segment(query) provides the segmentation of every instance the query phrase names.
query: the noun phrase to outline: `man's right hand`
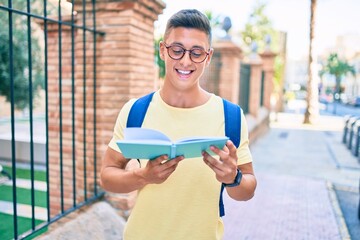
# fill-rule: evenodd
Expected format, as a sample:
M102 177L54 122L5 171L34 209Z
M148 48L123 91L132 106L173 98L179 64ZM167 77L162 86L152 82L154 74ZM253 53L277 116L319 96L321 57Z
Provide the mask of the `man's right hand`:
M148 184L159 184L164 182L175 170L179 162L185 158L180 156L170 160L169 161L166 155L159 156L158 158L149 161L144 168L138 168L129 170L125 170L126 166L129 161L120 153L108 147L102 160L102 165L100 177L100 184L105 190L116 193L128 193L140 189Z
M175 171L177 167L179 162L185 158L183 156L179 156L173 159L169 160L166 154L152 160L149 160L145 168L143 169L142 174L145 180L148 184L155 183L153 184L158 184L162 183ZM142 170L138 169L139 173Z

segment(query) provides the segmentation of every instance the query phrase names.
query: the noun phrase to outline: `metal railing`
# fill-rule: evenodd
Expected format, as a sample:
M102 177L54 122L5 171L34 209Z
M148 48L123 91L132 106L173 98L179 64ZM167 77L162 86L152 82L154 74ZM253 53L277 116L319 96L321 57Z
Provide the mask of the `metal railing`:
M264 100L265 84L265 72L263 69L261 72L260 90L260 106L264 106Z
M244 113L245 114L249 113L249 106L250 86L251 66L252 65L248 64L241 63L240 66L240 81L239 104L241 107Z
M83 149L87 148L85 139L88 137L85 130L91 126L87 126L87 115L88 117L86 102L87 82L92 80L93 86L93 122L91 127L93 130L93 144L96 146L96 58L96 36L104 34L96 30L96 11L95 0L90 1L82 0L82 15L83 19L81 25L75 24L74 13L74 0L72 0L71 15L71 21L64 21L62 18L62 8L61 3L66 1L57 1L57 18L49 17L48 2L45 0L26 0L26 10L14 8L12 0L8 0L7 4L0 1L0 14L7 14L8 23L0 23L8 26L8 43L9 49L8 53L9 63L8 75L10 80L10 85L9 89L10 93L11 113L10 119L11 133L11 164L13 212L13 236L10 238L19 239L31 236L75 210L96 200L103 196L103 192L98 192L97 188L96 147L93 147L93 154L94 158L92 162L94 170L93 179L94 184L93 191L89 193L87 181L88 181L87 170L87 158L84 149L83 164L84 199L79 201L77 195L77 187L76 182L79 178L76 173L75 167L77 163L75 151L76 147L75 120L75 82L76 78L75 71L75 30L80 30L83 34L82 52L83 62L83 71L82 75L83 85L83 140ZM31 228L24 232L19 232L18 217L18 200L16 171L17 167L16 145L15 108L15 93L16 89L14 77L14 68L17 63L14 60L14 16L20 16L26 19L27 40L26 38L28 61L27 65L28 73L29 120L30 138L29 144L30 148L30 179L31 185L30 189L31 199ZM35 19L43 24L43 62L45 97L45 119L46 139L45 146L46 151L45 156L46 180L47 185L46 196L47 219L40 224L36 224L35 209L35 190L34 133L37 131L34 129L33 102L33 60L33 42L32 37L33 31L33 20ZM59 114L59 124L60 186L61 192L60 196L61 206L61 210L59 214L51 216L50 211L51 208L49 182L50 177L49 166L49 127L48 62L48 24L57 24L58 28L58 65L59 70L58 74ZM66 207L64 200L63 138L63 120L62 97L63 99L62 54L62 32L64 26L69 27L71 31L71 88L72 96L71 100L72 116L72 170L73 180L72 185L73 191L72 195L73 199L72 207ZM92 8L92 14L93 27L86 26L87 19L86 18L87 4L91 4ZM87 76L86 66L89 55L93 58L92 63L93 74L90 80ZM87 48L87 34L93 35L93 49ZM36 3L41 4L43 11L42 15L34 12L31 8L33 6L40 6ZM87 54L90 50L92 54Z

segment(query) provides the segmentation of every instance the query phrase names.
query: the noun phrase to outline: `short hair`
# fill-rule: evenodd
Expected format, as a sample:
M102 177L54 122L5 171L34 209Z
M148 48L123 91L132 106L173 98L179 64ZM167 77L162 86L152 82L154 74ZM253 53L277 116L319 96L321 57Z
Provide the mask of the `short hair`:
M195 9L185 9L176 13L168 20L165 31L164 39L166 39L170 33L171 30L178 27L191 28L199 30L205 32L208 37L209 44L211 45L212 37L211 28L209 20L204 14L199 11Z

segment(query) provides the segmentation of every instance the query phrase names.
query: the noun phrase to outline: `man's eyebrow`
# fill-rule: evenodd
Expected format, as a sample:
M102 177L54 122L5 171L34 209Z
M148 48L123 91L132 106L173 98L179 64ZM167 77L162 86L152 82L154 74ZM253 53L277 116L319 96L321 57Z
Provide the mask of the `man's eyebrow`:
M185 46L180 42L174 42L170 44L173 45L179 45L185 48ZM195 45L191 47L191 49L195 48L206 49L204 47L197 45Z
M179 45L184 47L184 45L180 42L174 42L170 44L172 45L176 44L174 45Z

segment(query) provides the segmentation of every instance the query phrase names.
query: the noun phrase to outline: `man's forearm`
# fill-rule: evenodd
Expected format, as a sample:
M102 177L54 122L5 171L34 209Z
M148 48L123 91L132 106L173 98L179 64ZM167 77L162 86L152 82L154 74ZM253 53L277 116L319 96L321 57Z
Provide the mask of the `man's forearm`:
M226 187L227 192L230 197L235 200L240 201L246 201L250 199L254 196L255 189L257 184L255 176L252 174L243 174L241 182L239 186L233 187Z
M142 169L125 170L114 167L107 167L102 170L101 174L100 183L103 188L108 191L116 193L126 193L134 191L139 189L143 187L147 184L142 174Z

